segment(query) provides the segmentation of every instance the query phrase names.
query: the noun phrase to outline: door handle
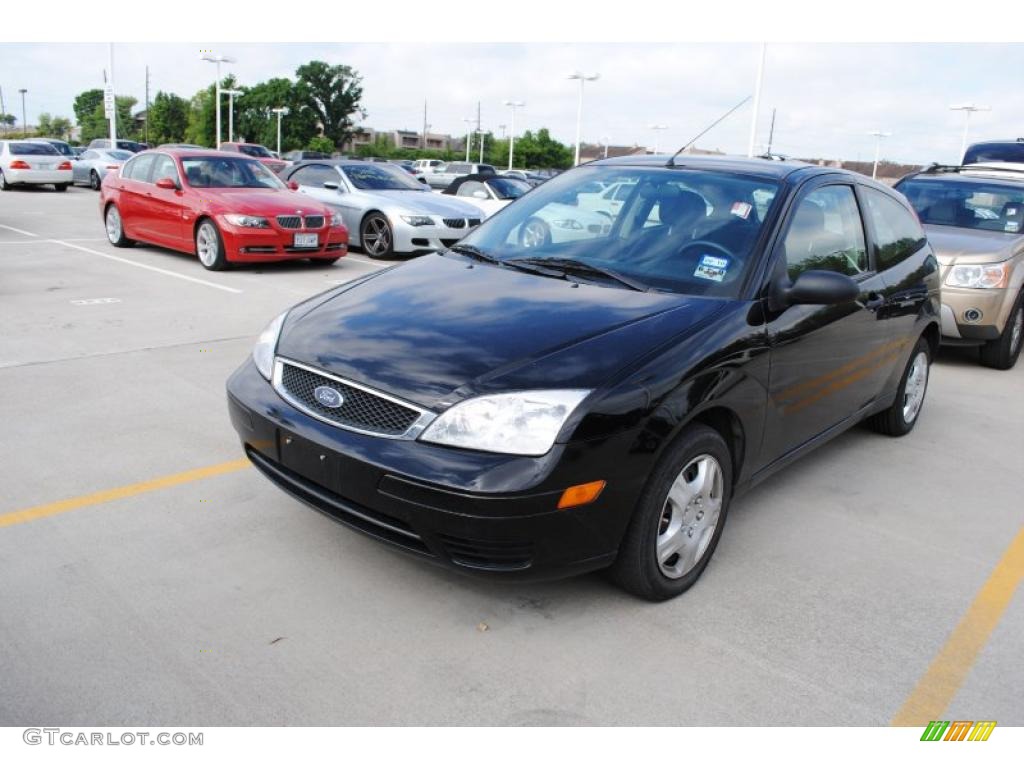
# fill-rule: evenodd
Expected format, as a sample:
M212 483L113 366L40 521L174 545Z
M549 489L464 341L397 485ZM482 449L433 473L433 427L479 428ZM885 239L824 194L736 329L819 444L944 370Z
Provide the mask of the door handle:
M886 302L885 297L880 294L872 292L868 294L868 299L864 303L864 308L873 312L882 307Z

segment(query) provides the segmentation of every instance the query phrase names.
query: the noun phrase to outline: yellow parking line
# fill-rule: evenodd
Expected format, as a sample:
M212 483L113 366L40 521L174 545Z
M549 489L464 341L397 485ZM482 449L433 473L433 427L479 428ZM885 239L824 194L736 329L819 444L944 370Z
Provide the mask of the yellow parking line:
M890 722L895 726L923 726L934 720L941 720L977 658L987 643L1024 576L1024 527L1018 533L977 594L966 612L913 691Z
M83 507L123 498L232 472L252 466L247 458L236 460L194 469L145 481L33 507L7 513L0 514L0 528L43 518L74 510Z

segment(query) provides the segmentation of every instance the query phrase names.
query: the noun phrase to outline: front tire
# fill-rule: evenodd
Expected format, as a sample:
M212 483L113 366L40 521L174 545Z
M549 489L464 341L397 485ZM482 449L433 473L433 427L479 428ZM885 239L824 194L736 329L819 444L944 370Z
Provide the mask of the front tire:
M212 220L204 219L197 228L195 238L196 253L202 265L207 269L213 271L220 271L226 268L227 262L223 240L218 229Z
M525 248L534 248L549 245L552 241L550 229L546 223L539 218L535 217L530 217L521 227L519 238L519 244Z
M905 435L912 431L918 420L924 403L929 378L931 358L930 347L927 341L922 337L917 341L904 372L893 404L886 410L872 416L867 421L868 425L877 432L887 435L897 437Z
M99 176L95 170L91 170L90 173L89 185L91 189L95 191L99 191L101 184L101 180Z
M371 213L364 218L360 226L360 244L365 253L374 259L385 259L394 256L394 233L387 217L379 213Z
M1006 326L998 339L987 342L981 347L980 354L981 363L988 367L1000 370L1008 370L1014 367L1020 354L1024 335L1024 291L1018 297L1010 313Z
M123 223L119 210L116 205L112 204L107 207L105 215L105 225L108 239L110 243L116 247L123 248L129 247L133 245L133 241L125 237Z
M686 428L657 464L642 494L620 547L617 559L608 572L613 581L627 591L651 601L661 601L680 595L696 583L709 562L721 536L731 499L733 466L729 449L719 432L702 424L695 424Z

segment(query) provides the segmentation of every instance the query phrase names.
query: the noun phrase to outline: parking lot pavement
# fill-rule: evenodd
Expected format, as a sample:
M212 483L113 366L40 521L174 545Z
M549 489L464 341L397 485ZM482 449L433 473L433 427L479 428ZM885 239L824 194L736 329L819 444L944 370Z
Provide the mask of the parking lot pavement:
M105 242L93 191L74 189L65 193L6 191L0 198L0 407L3 500L0 505L0 649L0 725L159 722L231 724L887 724L908 700L935 719L995 719L1002 725L1024 725L1024 595L991 576L998 563L1019 569L1008 549L1020 530L1024 364L1007 374L980 368L967 351L944 353L936 363L922 419L912 436L896 441L857 428L738 500L715 558L697 587L676 601L652 606L618 592L597 575L547 584L508 586L463 577L405 557L307 510L246 466L225 410L224 380L249 352L253 337L276 312L300 298L379 268L357 253L329 267L294 264L208 273L193 258L152 248L114 249ZM971 610L982 587L1002 592L1006 608L982 627ZM963 652L954 629L964 617L978 656Z

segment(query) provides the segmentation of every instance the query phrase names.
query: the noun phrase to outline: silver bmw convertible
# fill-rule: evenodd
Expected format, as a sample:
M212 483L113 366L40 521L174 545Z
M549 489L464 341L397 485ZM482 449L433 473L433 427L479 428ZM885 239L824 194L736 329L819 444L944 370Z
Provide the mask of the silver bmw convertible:
M349 232L350 245L359 247L372 258L385 258L401 254L418 254L441 250L452 245L466 235L485 217L478 207L453 197L436 194L405 171L393 165L344 159L305 161L290 167L282 174L285 180L296 184L298 191L326 204L340 213Z

